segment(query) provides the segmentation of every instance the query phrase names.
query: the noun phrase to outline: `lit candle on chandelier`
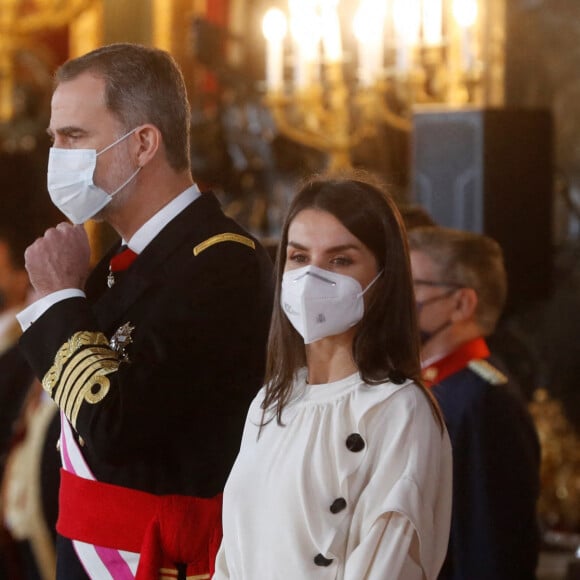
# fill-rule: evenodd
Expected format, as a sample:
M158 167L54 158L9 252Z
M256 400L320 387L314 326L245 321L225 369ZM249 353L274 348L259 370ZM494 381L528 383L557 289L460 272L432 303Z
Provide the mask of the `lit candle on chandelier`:
M342 58L342 45L340 24L337 11L338 0L321 0L322 41L326 62L340 62Z
M384 49L384 26L386 7L385 3L380 3L377 7L373 0L363 0L355 16L353 25L358 49L358 75L360 85L364 87L372 86L380 76L383 67Z
M443 16L442 9L442 0L423 0L422 5L422 15L423 37L424 44L427 46L438 46L442 44L442 20Z
M286 34L286 18L282 11L273 7L267 11L263 18L262 29L267 42L266 53L266 84L269 92L280 92L283 88L283 41Z
M421 23L421 13L420 0L395 0L393 7L393 18L396 37L396 45L397 49L396 60L396 67L399 72L407 72L413 68L413 55L415 48L419 42Z
M293 38L294 70L295 89L306 89L318 80L315 77L319 64L320 20L315 10L315 4L310 0L290 0L289 4L291 33Z
M456 21L461 29L462 41L462 58L464 70L469 71L473 68L474 64L473 28L477 18L477 0L455 0L453 6L453 14Z

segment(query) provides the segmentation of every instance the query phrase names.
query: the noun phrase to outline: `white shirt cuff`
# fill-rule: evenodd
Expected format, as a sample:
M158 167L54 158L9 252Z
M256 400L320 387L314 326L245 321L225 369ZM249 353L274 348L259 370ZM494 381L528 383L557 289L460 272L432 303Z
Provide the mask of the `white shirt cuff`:
M56 291L34 302L30 306L19 312L16 316L24 333L31 325L35 321L39 318L51 307L55 304L66 299L74 297L86 297L85 293L79 289L72 288Z

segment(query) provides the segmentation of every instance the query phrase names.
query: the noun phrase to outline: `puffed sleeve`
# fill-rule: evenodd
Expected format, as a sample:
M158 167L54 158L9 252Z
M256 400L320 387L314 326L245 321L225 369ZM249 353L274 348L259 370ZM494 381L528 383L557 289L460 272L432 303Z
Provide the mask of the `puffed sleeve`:
M241 451L250 441L255 441L261 418L261 404L264 398L265 389L262 388L251 403L249 408L244 426L240 447ZM228 580L230 577L230 573L227 556L227 552L232 546L227 542L230 538L230 530L228 520L226 516L223 520L224 535L216 557L214 574L211 580ZM231 532L231 536L233 536L235 542L235 532ZM227 515L224 510L222 517ZM228 493L226 489L225 494Z
M225 551L223 542L218 552L216 559L215 566L215 571L212 580L226 580L230 578L229 572L227 564Z
M436 420L431 404L415 385L409 384L391 397L388 405L379 405L362 417L359 426L367 442L368 456L362 461L370 466L353 511L348 537L346 576L349 580L362 579L372 580L382 578L411 580L417 579L436 580L447 551L451 513L452 476L451 446L446 429Z
M390 580L421 580L425 578L420 562L418 538L414 527L407 517L397 512L392 512L381 517L373 524L363 540L352 553L346 563L344 580L384 580L386 572Z

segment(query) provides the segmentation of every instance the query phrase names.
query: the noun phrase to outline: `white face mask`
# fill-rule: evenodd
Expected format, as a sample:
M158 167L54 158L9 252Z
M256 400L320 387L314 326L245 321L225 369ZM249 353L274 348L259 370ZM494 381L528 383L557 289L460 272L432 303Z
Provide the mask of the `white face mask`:
M358 281L351 277L325 270L312 265L284 272L281 289L281 305L290 322L304 339L306 345L326 337L341 334L358 323L362 319L364 311L363 295L381 275L382 271L372 280L364 291Z
M140 172L141 166L123 183L116 190L111 193L106 192L94 184L93 179L97 157L122 141L138 129L135 128L118 139L108 146L97 153L95 149L67 149L51 147L49 154L47 178L47 187L53 204L74 224L81 224L91 218L110 202L114 196L126 186Z

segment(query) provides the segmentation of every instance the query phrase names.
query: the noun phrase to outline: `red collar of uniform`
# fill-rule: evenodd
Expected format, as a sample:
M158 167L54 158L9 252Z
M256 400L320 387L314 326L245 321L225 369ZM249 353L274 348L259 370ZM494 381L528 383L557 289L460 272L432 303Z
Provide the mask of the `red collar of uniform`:
M474 359L487 358L490 354L488 347L485 341L482 337L478 337L461 345L454 351L425 368L422 369L422 376L423 380L427 386L432 386L442 381L451 375L466 367L469 362Z

